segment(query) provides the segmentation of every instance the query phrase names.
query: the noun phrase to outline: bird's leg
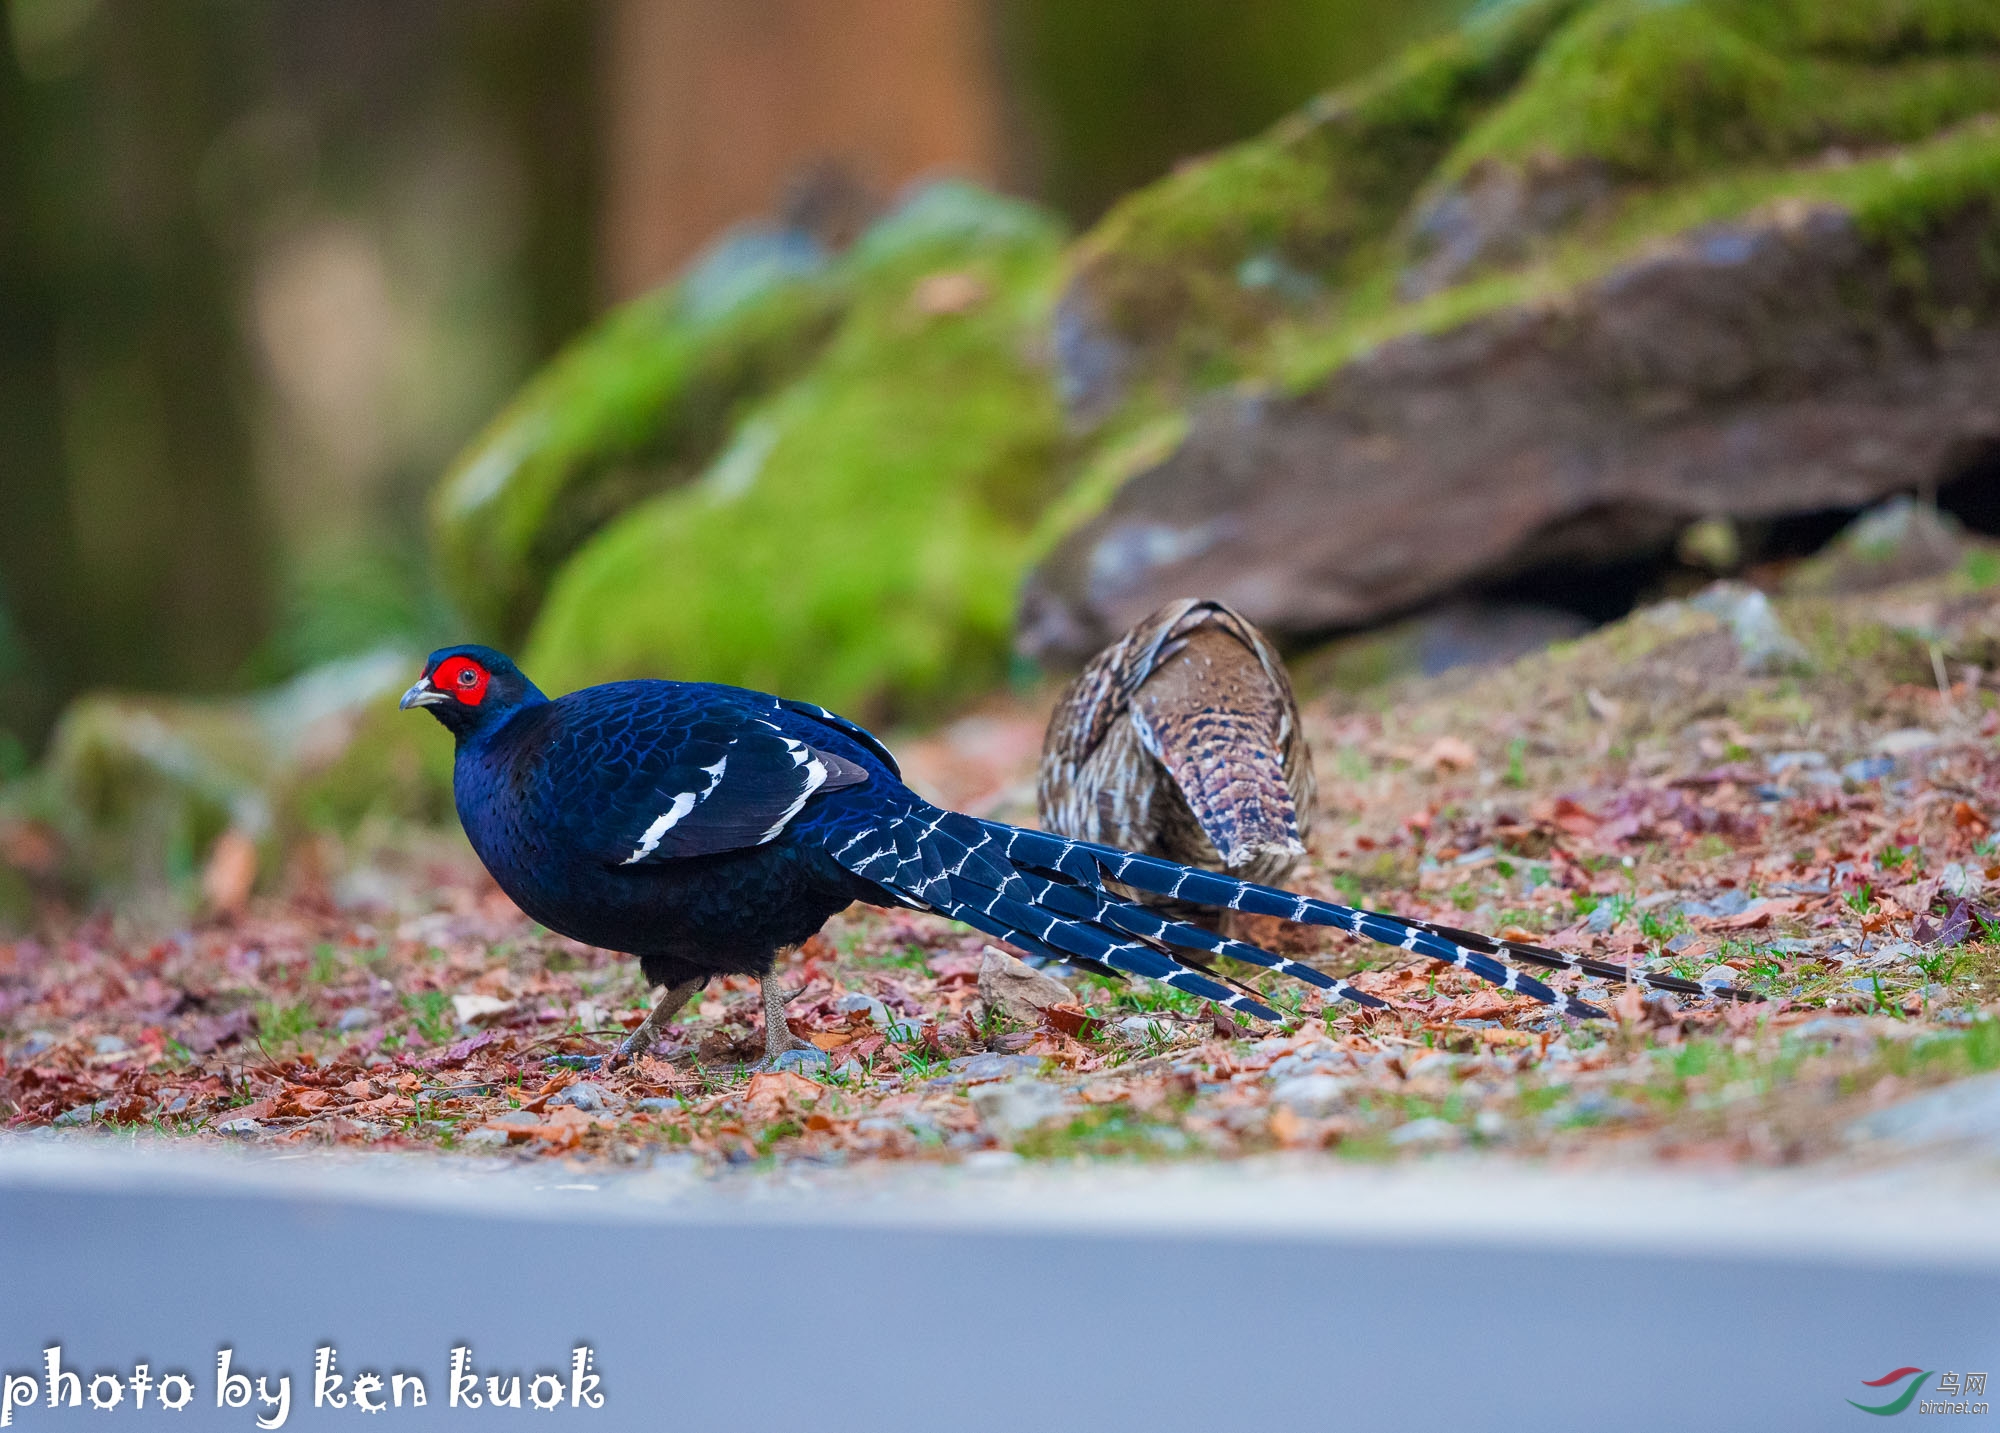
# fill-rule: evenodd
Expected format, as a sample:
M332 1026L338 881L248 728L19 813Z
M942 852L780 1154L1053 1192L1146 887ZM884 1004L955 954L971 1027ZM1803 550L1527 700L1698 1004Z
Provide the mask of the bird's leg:
M785 1015L785 1007L799 992L786 992L773 971L760 976L760 987L765 1019L765 1039L766 1055L756 1068L762 1071L798 1070L804 1066L827 1067L830 1063L826 1055L808 1042L800 1040L791 1033Z
M651 1049L663 1029L707 982L705 977L696 977L669 987L643 1022L620 1044L608 1063L615 1064L637 1058Z
M778 1056L806 1045L790 1032L784 1009L798 992L787 993L773 972L760 976L760 989L765 1020L766 1061L776 1061Z

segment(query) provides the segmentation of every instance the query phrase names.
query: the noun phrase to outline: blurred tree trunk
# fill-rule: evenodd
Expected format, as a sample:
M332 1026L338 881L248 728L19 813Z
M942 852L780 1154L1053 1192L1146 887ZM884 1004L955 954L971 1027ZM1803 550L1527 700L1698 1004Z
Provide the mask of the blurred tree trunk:
M9 730L36 746L66 698L89 686L215 691L392 636L377 608L401 613L422 601L421 508L438 464L482 422L497 396L586 322L595 300L597 115L592 94L604 9L567 0L202 0L0 4L0 777ZM286 458L271 436L281 395L257 305L273 251L314 226L363 234L397 283L389 318L447 403L373 412L362 425L385 473L365 473L365 503L315 491L325 476ZM305 541L277 520L291 510L341 514L311 526L312 542L409 552L410 592L383 594L376 565L358 562L370 589L314 598L324 610L297 617ZM304 295L307 323L286 322L278 336L291 345L346 341L359 319L325 286ZM337 630L326 642L271 637L300 623ZM379 362L381 386L409 394L408 377Z
M231 107L231 47L222 40L230 13L222 8L110 0L86 19L88 33L40 40L50 51L17 53L13 26L1 78L6 371L0 390L6 480L0 483L0 578L31 678L8 692L0 721L38 734L64 696L84 685L217 687L227 683L262 632L269 553L238 405L238 348L231 309L231 266L203 229L197 199L200 159Z
M604 74L609 178L602 232L603 273L610 298L623 298L662 281L722 228L799 203L812 204L844 185L880 204L911 178L941 170L993 184L1003 169L1001 101L984 0L613 0Z

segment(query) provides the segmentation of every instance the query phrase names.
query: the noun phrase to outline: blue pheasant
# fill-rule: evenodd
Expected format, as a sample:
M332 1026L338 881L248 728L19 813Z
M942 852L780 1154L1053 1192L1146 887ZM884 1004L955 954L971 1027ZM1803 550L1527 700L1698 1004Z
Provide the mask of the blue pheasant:
M1502 950L1574 970L1572 958L1313 899L1105 845L1049 835L936 808L904 785L892 754L864 728L811 704L720 685L650 680L617 682L547 699L503 653L471 644L436 651L400 705L428 708L456 737L455 802L468 839L498 883L536 921L580 941L638 956L647 978L667 993L619 1049L621 1059L645 1051L689 998L717 973L755 974L762 984L768 1065L779 1066L794 1048L773 964L853 901L947 915L1030 954L1152 980L1268 1021L1278 1012L1211 967L1217 956L1268 968L1362 1007L1385 1003L1311 967L1122 898L1107 883L1175 900L1329 926L1444 962L1577 1017L1604 1013L1499 961Z

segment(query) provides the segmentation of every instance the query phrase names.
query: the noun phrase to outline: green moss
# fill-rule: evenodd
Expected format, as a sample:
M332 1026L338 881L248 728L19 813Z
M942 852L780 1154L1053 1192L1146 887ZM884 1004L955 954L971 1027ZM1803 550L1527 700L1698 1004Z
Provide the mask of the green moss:
M510 641L524 629L553 570L591 531L638 499L690 477L712 456L742 406L797 372L816 352L840 314L844 294L808 241L754 233L728 238L682 279L624 305L575 341L529 384L457 461L436 492L432 520L443 576L464 609L482 628Z
M1029 207L952 185L934 187L867 235L847 263L853 305L813 369L752 412L697 484L635 506L581 549L558 576L526 650L527 667L550 690L640 673L771 688L867 715L929 702L992 682L1002 671L1013 594L1036 516L1048 495L1062 428L1049 378L1031 359L1052 299L1060 237L1054 223Z
M267 874L288 840L312 830L347 830L370 814L438 822L450 814L450 747L395 708L395 697L419 666L415 654L387 649L327 664L255 696L220 701L88 694L65 710L39 768L0 790L0 812L44 822L60 836L68 882L81 892L187 907L216 838L230 827L258 843Z
M1287 392L1304 392L1359 355L1401 337L1442 332L1507 308L1551 300L1632 260L1666 239L1714 223L1749 220L1781 203L1826 203L1848 210L1865 236L1886 246L1913 247L1948 221L1978 205L2000 203L2000 125L1983 116L1925 142L1860 162L1803 168L1758 166L1634 196L1605 222L1549 246L1531 266L1488 273L1414 301L1398 302L1390 288L1382 287L1331 322L1276 326L1266 335L1257 366Z
M2000 102L2000 29L1950 5L1817 4L1809 8L1780 0L1690 0L1665 6L1654 0L1609 0L1578 15L1548 42L1515 92L1472 131L1440 168L1440 178L1452 183L1485 161L1597 161L1628 178L1657 179L1699 174L1726 163L1806 154L1829 144L1905 143ZM1939 11L1928 28L1912 11ZM1908 45L1928 42L1936 52L1910 51Z
M287 825L306 831L350 831L369 819L399 820L431 825L448 824L453 818L452 787L453 748L428 726L384 701L359 716L351 738L334 758L299 775L286 792L280 815Z
M1173 341L1185 365L1214 360L1320 281L1332 282L1360 245L1386 234L1428 171L1485 106L1503 95L1576 0L1538 0L1513 6L1409 52L1364 80L1326 96L1260 138L1184 168L1116 205L1078 248L1076 270L1102 320L1123 337L1140 342ZM1258 283L1258 269L1296 270L1305 283Z
M1333 328L1363 332L1401 302L1398 289L1415 213L1493 164L1561 174L1588 164L1604 177L1553 224L1555 243L1574 230L1584 249L1615 247L1645 210L1661 218L1677 190L1747 180L1761 195L1717 211L1738 214L1785 188L1768 173L1828 151L1920 142L1969 117L2000 109L2000 8L1981 0L1606 0L1590 2L1505 5L1324 98L1257 138L1183 169L1121 201L1078 246L1074 261L1079 299L1109 331L1147 356L1141 378L1197 387L1265 374L1301 330L1322 350ZM1494 289L1456 296L1386 327L1397 332L1449 324L1505 299ZM1515 269L1540 264L1550 244L1502 246ZM1805 166L1786 176L1794 188L1812 187Z

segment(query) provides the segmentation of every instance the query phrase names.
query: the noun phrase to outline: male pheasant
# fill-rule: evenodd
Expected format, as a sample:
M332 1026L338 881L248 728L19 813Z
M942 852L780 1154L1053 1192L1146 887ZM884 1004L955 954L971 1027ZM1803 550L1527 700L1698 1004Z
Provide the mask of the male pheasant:
M530 917L577 940L638 956L647 978L668 991L617 1052L626 1058L651 1047L668 1020L716 973L755 974L762 984L767 1064L779 1066L795 1048L772 973L776 960L853 901L937 912L1036 955L1151 979L1266 1021L1279 1017L1261 998L1200 965L1221 955L1276 970L1336 998L1371 1007L1384 1002L1308 966L1145 908L1111 893L1110 883L1208 905L1327 925L1442 961L1575 1016L1604 1013L1498 961L1497 951L1529 949L1437 932L1393 916L1362 911L1107 846L981 820L932 806L903 784L891 753L864 728L811 704L715 684L647 680L615 682L548 699L500 652L470 644L436 651L400 705L427 708L455 735L454 799L469 841L501 887ZM1566 955L1532 953L1561 968L1581 968Z
M1051 831L1273 885L1284 882L1304 853L1315 793L1312 760L1287 674L1275 649L1249 621L1222 602L1181 598L1153 612L1094 657L1060 695L1046 730L1036 791L1040 820ZM1207 924L1198 909L1175 905L1174 915ZM1162 907L1160 897L1140 896L1146 904Z

